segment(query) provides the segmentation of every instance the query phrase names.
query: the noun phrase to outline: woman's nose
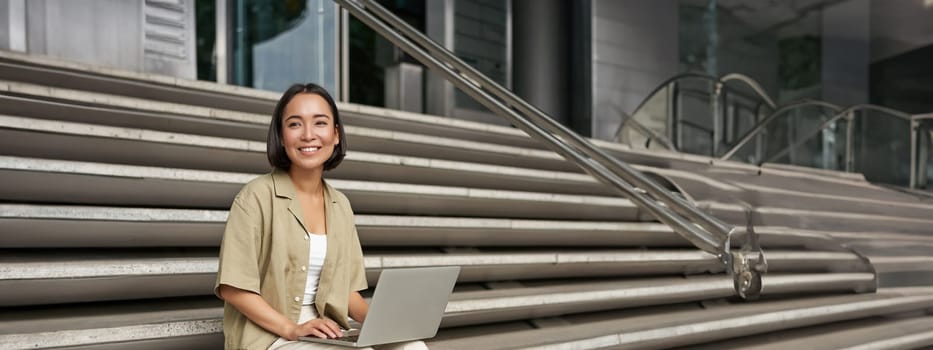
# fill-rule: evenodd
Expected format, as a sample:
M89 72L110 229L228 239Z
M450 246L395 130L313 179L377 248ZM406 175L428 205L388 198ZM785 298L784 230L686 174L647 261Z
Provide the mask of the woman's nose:
M301 136L302 140L309 141L314 139L315 135L312 128L308 127L304 127L302 130Z

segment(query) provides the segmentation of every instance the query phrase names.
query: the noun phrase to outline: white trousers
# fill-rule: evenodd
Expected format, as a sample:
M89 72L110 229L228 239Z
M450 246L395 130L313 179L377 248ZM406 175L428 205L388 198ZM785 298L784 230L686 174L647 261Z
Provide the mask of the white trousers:
M303 341L290 341L280 337L269 347L269 350L343 350L350 349L373 350L426 350L428 349L424 342L420 341L415 341L395 343L381 345L365 348L352 348L343 346ZM299 323L318 318L318 314L312 305L306 305L301 308Z

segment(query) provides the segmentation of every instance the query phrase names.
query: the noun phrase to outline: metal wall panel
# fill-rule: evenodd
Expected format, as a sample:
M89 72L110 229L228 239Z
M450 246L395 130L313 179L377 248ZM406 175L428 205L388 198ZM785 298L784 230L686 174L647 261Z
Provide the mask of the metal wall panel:
M0 49L24 52L26 49L26 39L25 35L26 29L25 0L0 0Z
M196 78L195 58L196 60L195 35L194 2L181 0L147 0L143 7L143 65L144 71L148 72L188 78Z
M78 1L56 0L35 0L26 2L26 28L25 39L29 53L39 54L101 66L194 79L196 75L195 59L194 0L148 0L144 2L128 0L94 0Z

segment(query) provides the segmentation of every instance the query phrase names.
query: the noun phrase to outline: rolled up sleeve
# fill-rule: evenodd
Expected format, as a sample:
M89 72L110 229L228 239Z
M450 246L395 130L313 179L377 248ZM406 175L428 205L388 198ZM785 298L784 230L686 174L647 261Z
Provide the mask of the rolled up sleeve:
M220 297L219 290L220 285L228 285L240 289L260 294L259 256L261 247L261 224L254 216L259 215L257 206L251 206L249 201L242 194L237 196L231 207L221 243L218 272L214 290L215 295Z

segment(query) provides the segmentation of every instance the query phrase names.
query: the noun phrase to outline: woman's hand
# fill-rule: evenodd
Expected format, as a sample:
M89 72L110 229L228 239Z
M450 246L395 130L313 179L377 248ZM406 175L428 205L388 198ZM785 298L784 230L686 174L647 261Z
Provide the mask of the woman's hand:
M298 337L311 335L320 338L338 338L343 336L343 333L339 326L332 320L324 318L318 318L299 324L295 324L288 332L288 336L284 338L294 341L298 339Z

